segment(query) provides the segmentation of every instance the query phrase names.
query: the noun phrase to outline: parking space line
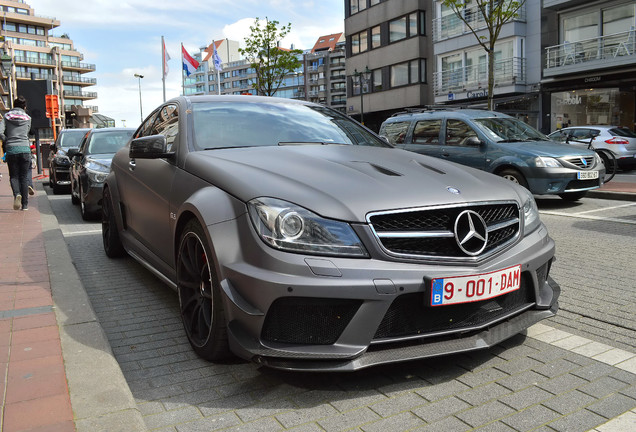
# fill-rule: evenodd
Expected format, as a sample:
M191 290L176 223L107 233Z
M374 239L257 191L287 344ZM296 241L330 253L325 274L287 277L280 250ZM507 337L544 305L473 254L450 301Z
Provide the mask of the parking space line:
M576 218L593 220L615 222L625 224L636 225L636 221L629 220L616 218L612 218L597 216L585 215L581 213L570 213L550 211L540 211L540 214L559 216L569 217Z
M590 210L579 212L575 214L582 214L601 211L611 210L628 207L632 206L636 206L636 203L628 203L630 204L626 204L615 206Z
M625 350L620 349L557 329L547 325L539 323L532 326L527 330L527 336L561 348L593 359L606 364L613 366L631 373L636 373L636 354Z
M89 230L79 231L67 232L63 232L64 237L70 237L82 235L91 234L102 233L101 228L99 229Z

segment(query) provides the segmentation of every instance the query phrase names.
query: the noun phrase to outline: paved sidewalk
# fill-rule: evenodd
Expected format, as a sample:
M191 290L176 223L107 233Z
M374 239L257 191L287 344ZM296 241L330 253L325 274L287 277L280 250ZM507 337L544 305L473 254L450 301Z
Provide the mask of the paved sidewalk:
M0 418L0 432L32 431L146 431L144 421L78 276L41 181L35 181L36 195L31 197L28 212L12 210L13 201L6 164L0 164L0 173L4 176L0 183L0 388L2 395ZM612 182L590 195L596 197L636 200L636 184ZM636 414L632 409L596 429L600 431L625 431L634 425ZM557 339L544 327L537 327L533 332L557 341L569 339L562 335Z
M41 182L35 181L36 195L29 197L29 211L13 210L13 199L6 164L0 164L0 173L4 177L0 181L0 390L2 394L0 417L0 431L7 432L29 431L146 431L145 426L75 270Z

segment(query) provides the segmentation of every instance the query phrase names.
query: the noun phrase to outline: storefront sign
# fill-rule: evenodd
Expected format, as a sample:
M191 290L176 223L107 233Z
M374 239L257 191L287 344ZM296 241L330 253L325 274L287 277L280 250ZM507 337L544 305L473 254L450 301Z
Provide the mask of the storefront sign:
M586 77L584 80L585 83L593 83L600 82L602 78L601 76L596 76L592 77Z
M467 98L476 98L487 97L488 93L488 92L485 88L484 90L474 91L468 91L467 94Z
M562 99L558 98L556 100L556 104L559 105L580 105L581 103L581 97L578 95L571 95L567 92L564 97Z

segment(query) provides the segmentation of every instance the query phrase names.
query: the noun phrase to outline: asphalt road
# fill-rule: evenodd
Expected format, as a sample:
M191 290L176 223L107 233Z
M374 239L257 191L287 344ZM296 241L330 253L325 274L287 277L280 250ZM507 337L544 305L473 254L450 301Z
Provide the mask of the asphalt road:
M238 360L216 365L198 359L191 349L180 324L177 295L130 258L110 260L102 252L100 223L83 223L78 207L71 204L70 195L55 195L45 188L79 275L149 430L180 432L209 430L256 431L294 430L299 431L354 431L461 430L523 431L527 430L588 431L636 407L636 367L622 368L583 347L604 347L602 353L636 354L636 310L633 292L636 282L633 253L636 236L636 203L585 198L578 203L568 203L557 198L538 199L542 218L556 242L558 259L551 272L562 288L560 314L526 336L522 334L494 348L480 352L376 368L350 374L302 374L277 372ZM561 330L559 341L541 335L553 335L553 329ZM568 347L563 341L578 340L582 347Z

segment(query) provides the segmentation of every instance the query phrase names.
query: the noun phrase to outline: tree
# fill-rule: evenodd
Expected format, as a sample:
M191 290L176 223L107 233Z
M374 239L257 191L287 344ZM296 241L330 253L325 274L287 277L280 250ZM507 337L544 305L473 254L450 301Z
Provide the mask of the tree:
M265 25L261 27L261 21L257 17L253 26L250 26L251 35L245 39L245 48L239 48L239 52L249 61L256 74L256 78L252 85L259 95L274 96L284 81L285 76L295 71L302 64L298 57L302 54L302 50L296 49L287 50L280 47L280 42L291 31L291 22L286 26L278 27L279 22L275 20L271 21L265 19Z
M503 26L519 16L518 12L526 1L524 0L517 1L511 0L472 0L476 3L477 16L464 9L467 3L471 0L443 0L442 4L452 10L455 14L469 29L476 38L479 44L483 47L487 54L488 84L488 92L487 97L488 109L492 111L493 105L493 92L495 84L494 67L495 60L494 56L495 52L495 45L498 39ZM480 34L481 29L475 25L481 22L485 23L487 36Z

